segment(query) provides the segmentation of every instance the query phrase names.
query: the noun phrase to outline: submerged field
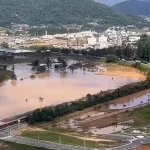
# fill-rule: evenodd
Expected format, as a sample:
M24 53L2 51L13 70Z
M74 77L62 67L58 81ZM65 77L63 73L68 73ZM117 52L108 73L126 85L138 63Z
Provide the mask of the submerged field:
M15 73L17 76L18 81L8 81L1 84L0 91L1 104L2 108L7 105L7 109L1 109L0 112L0 119L3 119L3 113L5 113L5 118L39 108L47 106L54 105L75 100L76 100L82 97L85 97L88 93L93 94L98 92L102 90L114 89L123 85L134 82L141 81L142 79L136 77L124 78L117 76L94 75L97 71L91 72L94 70L90 71L81 69L77 69L73 72L68 69L63 72L56 72L53 68L49 72L41 74L37 74L35 79L31 79L30 76L36 72L31 70L31 66L24 64L15 64ZM123 73L127 68L123 71L123 66L117 66L119 65L114 66L110 65L105 67L110 71L115 70L119 70L122 68ZM68 64L76 63L76 60L68 60ZM43 97L44 99L42 103L39 102L39 97ZM103 67L101 68L105 68L104 64ZM11 64L9 68L11 69ZM25 100L28 99L28 101Z

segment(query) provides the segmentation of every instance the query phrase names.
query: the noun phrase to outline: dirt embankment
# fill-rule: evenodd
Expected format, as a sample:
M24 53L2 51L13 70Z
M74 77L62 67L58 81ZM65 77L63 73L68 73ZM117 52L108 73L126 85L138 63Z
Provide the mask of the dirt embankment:
M144 80L146 79L146 75L145 77L144 73L141 72L137 69L130 67L119 65L106 65L106 70L108 71L104 72L99 72L95 74L98 75L113 76L111 77L116 76L127 78L132 78L136 79L135 78L143 81Z
M143 81L147 78L146 77L144 74L141 74L137 72L131 72L117 71L105 71L107 72L102 72L96 73L96 75L100 75L111 76L118 76L126 78L136 78Z
M134 150L150 150L150 145L147 145L140 147Z

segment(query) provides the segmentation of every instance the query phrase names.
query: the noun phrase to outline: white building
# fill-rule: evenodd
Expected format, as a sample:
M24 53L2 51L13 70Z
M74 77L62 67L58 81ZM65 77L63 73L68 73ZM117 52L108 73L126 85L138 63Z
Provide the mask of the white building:
M72 38L80 38L87 37L91 37L95 34L97 34L97 32L87 31L81 31L83 32L72 33L58 34L52 35L48 35L46 31L45 35L41 38L46 39L61 38L69 38L67 39Z
M26 40L20 39L15 39L14 42L16 44L23 44L25 41Z
M95 37L92 37L88 38L88 45L92 45L92 46L97 44L97 39Z
M129 36L128 39L129 42L132 43L138 42L140 40L140 36Z
M108 48L108 38L105 36L103 35L99 37L98 42L100 46L100 49L104 48Z

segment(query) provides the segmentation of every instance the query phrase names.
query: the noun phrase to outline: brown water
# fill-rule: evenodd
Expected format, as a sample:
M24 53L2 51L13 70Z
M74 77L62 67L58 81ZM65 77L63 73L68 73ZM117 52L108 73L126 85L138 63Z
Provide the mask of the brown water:
M126 96L122 98L117 99L113 105L110 105L110 109L117 109L132 108L138 106L144 106L144 104L150 104L150 90L147 90L143 91L133 94Z
M112 81L112 77L109 76L95 75L91 72L84 72L79 69L73 73L67 69L66 73L57 73L53 70L47 74L43 74L37 75L36 79L29 79L30 75L34 73L31 70L31 66L24 64L15 64L15 72L19 81L8 81L0 85L0 119L19 114L38 108L46 106L53 105L61 103L75 100L84 96L88 93L94 94L102 90L113 89L131 82L137 81L137 79L131 79L127 78L115 77ZM44 99L43 103L39 103L39 97L43 97ZM20 78L24 78L26 79L20 82ZM28 100L26 103L26 98Z

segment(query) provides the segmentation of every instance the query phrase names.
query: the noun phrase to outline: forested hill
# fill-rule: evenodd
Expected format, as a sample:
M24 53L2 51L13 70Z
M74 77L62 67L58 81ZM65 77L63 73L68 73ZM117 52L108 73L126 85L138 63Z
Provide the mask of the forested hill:
M141 15L150 16L150 0L145 1L133 0L129 0L131 1L127 1L119 3L113 6L113 8L117 10L118 11L125 13L137 15Z
M48 24L52 24L56 25L61 24L70 24L74 23L81 24L85 24L89 22L97 22L100 24L122 25L133 24L139 24L139 22L143 22L144 21L140 18L123 14L117 12L111 8L104 5L96 2L93 0L0 0L0 26L3 26L10 25L10 23L25 23L31 25Z

